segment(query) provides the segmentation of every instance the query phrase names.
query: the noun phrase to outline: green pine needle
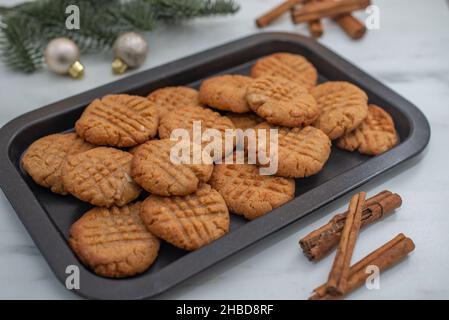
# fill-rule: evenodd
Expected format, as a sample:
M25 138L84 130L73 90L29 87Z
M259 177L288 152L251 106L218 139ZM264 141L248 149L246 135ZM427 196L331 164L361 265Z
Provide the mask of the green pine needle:
M162 20L180 20L209 15L232 14L239 10L239 6L234 1L220 0L213 1L209 0L150 0L155 7L158 14L158 18Z
M9 7L0 6L0 59L10 68L28 73L38 70L43 64L43 51L48 42L52 39L63 36L68 37L75 41L82 51L96 52L110 49L118 35L127 31L150 31L157 27L158 22L176 22L203 16L232 14L238 11L239 7L234 0L111 0L36 0ZM80 8L80 17L81 25L79 30L68 30L65 26L66 16L65 11L66 7L73 4Z
M14 16L6 18L5 21L6 25L0 25L0 47L1 51L0 56L6 65L13 69L27 73L31 73L37 70L42 66L43 60L43 47L40 42L35 41L37 34L36 29L30 28L26 21L19 17Z

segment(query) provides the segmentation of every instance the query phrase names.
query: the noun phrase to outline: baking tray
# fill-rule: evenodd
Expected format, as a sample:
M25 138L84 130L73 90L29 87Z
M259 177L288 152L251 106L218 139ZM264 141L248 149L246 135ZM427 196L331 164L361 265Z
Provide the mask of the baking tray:
M342 58L313 40L298 35L283 33L262 33L238 40L153 69L142 72L55 103L23 115L5 125L0 131L0 185L18 215L58 279L64 284L67 276L65 272L68 265L78 265L80 270L80 289L73 291L88 298L120 299L149 298L162 292L312 212L389 169L420 153L428 143L430 136L430 127L424 115L412 104ZM70 130L86 106L93 100L107 94L122 93L145 95L160 87L178 85L197 87L202 79L220 73L235 73L248 74L250 67L257 58L280 51L302 54L313 63L319 72L319 81L330 80L344 80L356 84L367 92L370 102L384 107L393 116L401 143L381 156L370 157L333 148L329 161L320 173L311 177L297 180L295 199L268 214L250 222L232 214L230 234L194 252L186 252L164 243L160 250L160 254L153 266L141 275L125 279L108 279L96 275L82 265L67 245L69 226L91 207L71 196L59 196L35 184L20 167L20 158L29 145L38 138L50 134Z

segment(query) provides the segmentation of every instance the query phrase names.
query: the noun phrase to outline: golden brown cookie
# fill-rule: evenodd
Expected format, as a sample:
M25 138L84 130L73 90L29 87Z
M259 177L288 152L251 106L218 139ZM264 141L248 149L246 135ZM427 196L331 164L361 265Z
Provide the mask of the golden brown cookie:
M137 145L128 149L127 152L133 155L135 155L139 149L143 144L138 144L140 145Z
M116 278L132 276L143 272L152 265L158 254L160 244L158 239L147 230L140 216L141 203L139 202L121 207L101 208L93 208L87 212L71 226L70 231L69 244L79 259L97 274L103 276Z
M177 247L187 250L194 250L206 245L228 233L229 229L229 213L224 200L221 195L208 184L203 184L195 193L187 196L163 197L155 195L151 195L143 202L143 206L141 212L141 216L146 226L153 234Z
M67 156L77 154L96 147L86 142L74 133L63 133L61 134L53 134L39 139L32 143L22 158L21 163L24 169L33 179L36 183L44 187L50 188L52 192L65 195L67 192L62 183L61 170L62 164Z
M195 106L191 105L183 108L177 109L164 117L161 121L159 128L159 135L161 139L165 139L169 138L173 130L178 129L186 129L191 139L193 138L193 128L194 122L199 122L201 125L201 133L204 133L208 129L213 129L217 130L223 140L221 140L222 150L222 156L226 155L232 152L234 147L233 145L225 146L224 139L226 129L235 129L233 123L226 117L210 109L199 106ZM206 148L209 144L209 141L202 141L202 145ZM212 152L213 159L221 158L220 156L214 155Z
M352 151L356 150L363 154L372 155L378 155L390 149L398 143L398 137L393 120L389 114L381 108L375 105L369 105L368 110L368 115L358 128L347 134L339 138L337 142L337 146L342 149Z
M286 178L264 175L260 175L259 169L256 165L244 163L246 164L219 164L215 166L211 179L209 183L215 189L222 195L230 211L237 214L242 215L246 218L251 220L267 213L293 199L295 190L295 180Z
M243 114L239 114L230 112L225 115L231 120L237 130L238 129L245 130L250 128L254 128L259 124L265 121L265 120L254 113L252 112L245 113Z
M137 183L150 193L164 196L179 195L186 195L195 192L201 183L209 180L213 170L213 165L212 160L209 155L205 154L203 158L198 158L198 164L193 164L193 143L189 147L189 153L187 153L190 164L183 164L175 151L176 146L178 142L167 139L157 140L149 141L139 147L138 151L134 155L131 172L134 179Z
M236 150L243 150L246 152L247 148L248 138L245 134L247 129L254 129L259 124L266 121L265 120L252 112L240 114L230 112L225 115L233 122L236 129L242 130L244 132L236 132L237 138L238 136Z
M316 85L318 75L316 70L312 64L304 57L300 55L288 53L284 53L276 53L259 59L251 69L251 76L255 78L263 76L278 76L297 83L302 86L306 87L309 90Z
M347 82L337 81L322 83L310 91L321 108L321 114L313 125L321 130L328 135L331 140L335 139L357 128L366 117L368 113L368 98L365 92L356 86Z
M249 77L240 75L220 75L222 76L217 76L204 80L201 85L199 92L199 96L200 102L213 108L226 111L230 111L238 113L244 113L250 111L246 98L246 89L253 79Z
M312 123L320 114L320 109L312 95L309 94L306 88L291 81L283 78L270 76L256 78L248 87L247 92L247 100L251 109L261 117L265 119L270 123L277 125L292 127L306 126Z
M155 90L155 91L148 95L148 100L155 104L161 119L164 116L168 113L174 110L191 104L195 105L199 105L198 91L192 88L181 86L175 87L167 87Z
M75 129L78 134L87 141L97 145L104 145L120 147L131 147L142 143L152 138L157 134L157 130L159 119L156 109L148 99L142 97L122 94L118 95L109 95L102 98L94 100L84 111L81 117L75 124Z
M122 206L132 201L138 197L141 191L140 187L131 179L131 163L133 156L129 153L117 149L105 147L99 147L76 155L68 156L62 167L62 174L64 187L73 195L81 200L85 201L97 206L108 207L115 205Z
M331 151L331 142L327 136L320 130L310 126L303 128L296 128L276 127L272 126L267 123L264 123L257 126L258 132L257 139L261 146L257 150L258 161L259 165L265 166L272 165L269 161L278 161L277 171L275 174L279 176L297 178L307 177L318 173L322 168L328 159ZM270 138L272 138L269 129L277 129L278 143L277 151L270 148ZM258 129L265 129L268 131L262 132ZM259 140L263 137L262 141Z

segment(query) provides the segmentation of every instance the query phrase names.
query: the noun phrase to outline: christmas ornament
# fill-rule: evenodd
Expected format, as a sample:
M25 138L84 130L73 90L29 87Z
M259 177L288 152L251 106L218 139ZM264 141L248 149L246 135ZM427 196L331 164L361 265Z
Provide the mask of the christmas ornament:
M113 50L115 58L112 64L112 69L115 74L122 74L129 68L136 68L141 66L144 62L147 56L148 52L148 45L145 39L139 34L135 32L128 32L119 36L115 42L113 46Z
M82 77L84 73L84 66L79 62L80 52L78 46L71 40L64 37L54 39L48 43L44 53L45 59L47 65L50 70L57 74L63 75L68 74L73 78L78 79Z

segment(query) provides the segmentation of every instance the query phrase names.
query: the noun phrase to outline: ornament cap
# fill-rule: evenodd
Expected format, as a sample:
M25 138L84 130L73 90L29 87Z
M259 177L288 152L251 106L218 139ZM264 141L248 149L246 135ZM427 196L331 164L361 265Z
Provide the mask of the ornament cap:
M112 63L112 69L115 75L116 74L122 74L128 69L128 65L125 63L119 58L115 58Z
M75 61L70 67L68 71L69 75L74 78L77 79L79 79L83 77L85 70L84 66L78 61Z

